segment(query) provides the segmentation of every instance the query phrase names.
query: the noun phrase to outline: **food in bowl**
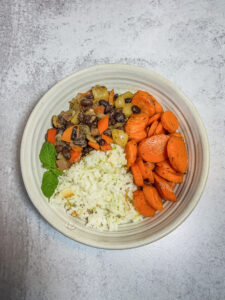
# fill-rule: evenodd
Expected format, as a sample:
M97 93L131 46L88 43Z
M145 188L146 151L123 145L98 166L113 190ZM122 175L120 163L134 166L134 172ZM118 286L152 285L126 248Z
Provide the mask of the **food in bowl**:
M63 204L67 212L74 216L85 220L87 226L99 229L117 230L119 224L142 221L142 217L153 217L157 210L163 210L163 201L167 200L175 202L177 199L174 190L175 185L183 182L183 178L188 166L188 158L185 143L181 134L177 132L179 123L172 111L163 111L162 107L152 95L144 91L137 91L134 95L129 91L120 95L114 93L114 88L109 92L105 86L96 86L87 92L78 94L75 98L70 101L70 109L52 117L53 128L49 129L46 135L46 141L41 149L40 158L43 165L48 170L44 173L42 183L42 190L45 196L58 203Z

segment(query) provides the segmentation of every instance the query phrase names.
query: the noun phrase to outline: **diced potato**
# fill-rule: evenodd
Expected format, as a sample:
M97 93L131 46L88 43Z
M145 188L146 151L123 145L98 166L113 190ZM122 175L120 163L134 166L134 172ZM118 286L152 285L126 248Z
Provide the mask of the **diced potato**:
M129 91L128 91L123 94L122 95L124 99L129 98L133 98L133 94Z
M133 96L133 94L132 93L128 91L129 92L126 92L118 97L117 98L115 101L115 107L118 108L124 108L125 104L126 106L125 99L128 98L132 98Z
M123 95L119 95L121 96L118 96L114 103L116 108L123 108L125 105L125 101Z
M126 147L125 146L128 140L128 135L122 130L116 129L112 129L112 137L114 142L122 147Z
M122 111L123 113L126 117L127 118L131 116L132 112L132 104L130 103L126 103L128 104L124 104L126 105L124 106Z
M94 97L94 101L104 100L108 101L109 95L109 93L106 87L97 85L96 86L92 88L92 92Z
M75 125L77 125L79 123L78 114L79 116L79 111L78 111L76 112L75 113L73 117L72 116L71 122Z

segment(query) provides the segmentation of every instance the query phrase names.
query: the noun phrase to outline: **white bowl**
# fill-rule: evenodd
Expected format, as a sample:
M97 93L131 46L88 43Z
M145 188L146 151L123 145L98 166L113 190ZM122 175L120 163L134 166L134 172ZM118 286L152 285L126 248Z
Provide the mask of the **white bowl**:
M143 68L127 65L114 64L94 66L75 73L62 80L49 90L40 100L32 112L25 128L21 146L21 169L25 186L31 200L36 208L47 221L58 230L72 239L91 246L110 249L122 249L136 247L150 243L165 236L183 222L192 211L201 197L207 178L209 166L209 148L207 136L202 120L190 100L171 82L159 75ZM108 89L115 88L116 92L145 90L153 94L164 107L173 111L179 119L180 125L179 131L185 136L189 158L189 168L183 184L178 186L176 192L178 199L177 204L166 201L163 212L158 212L154 218L145 218L141 223L121 225L118 232L98 231L87 228L80 220L66 215L64 211L59 210L49 204L48 200L43 195L41 189L41 183L43 171L39 158L40 149L44 141L44 137L47 130L51 125L51 116L68 109L68 101L79 92L84 92L97 84L105 85Z

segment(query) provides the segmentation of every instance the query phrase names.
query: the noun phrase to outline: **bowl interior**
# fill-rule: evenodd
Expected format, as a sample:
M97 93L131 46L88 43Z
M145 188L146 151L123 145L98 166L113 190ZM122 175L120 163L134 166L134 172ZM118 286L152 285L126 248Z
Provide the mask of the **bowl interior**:
M209 162L209 153L207 136L201 120L196 110L184 94L169 81L154 73L138 67L123 65L103 65L89 68L71 75L57 84L38 102L27 123L22 140L21 151L21 166L24 182L28 193L33 203L47 221L64 234L75 240L92 246L113 249L131 248L149 243L167 234L179 225L191 212L199 200L207 178ZM99 231L85 227L84 223L78 219L66 215L63 210L49 204L48 200L41 194L41 183L43 171L39 158L40 149L44 141L44 136L47 130L51 125L51 116L68 109L68 101L74 97L77 93L86 91L96 84L106 85L108 89L114 88L119 93L129 90L133 92L142 89L151 93L163 106L165 110L169 109L175 113L178 118L180 126L179 130L185 138L189 159L189 166L183 184L177 185L176 192L178 199L177 204L166 201L162 212L158 212L154 218L147 218L137 224L122 224L117 232Z

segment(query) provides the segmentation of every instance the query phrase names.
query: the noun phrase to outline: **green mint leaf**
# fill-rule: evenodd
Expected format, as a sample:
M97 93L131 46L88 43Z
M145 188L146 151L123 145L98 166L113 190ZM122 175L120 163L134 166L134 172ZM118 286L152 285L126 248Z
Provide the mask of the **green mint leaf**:
M55 167L56 161L56 151L54 145L48 142L45 142L42 147L42 148L40 152L40 159L42 163L44 168L49 169L51 169Z
M48 198L50 198L53 194L58 184L58 177L51 171L46 171L43 175L41 188L44 195Z
M59 176L63 174L63 172L57 168L51 169L51 171L57 176Z

